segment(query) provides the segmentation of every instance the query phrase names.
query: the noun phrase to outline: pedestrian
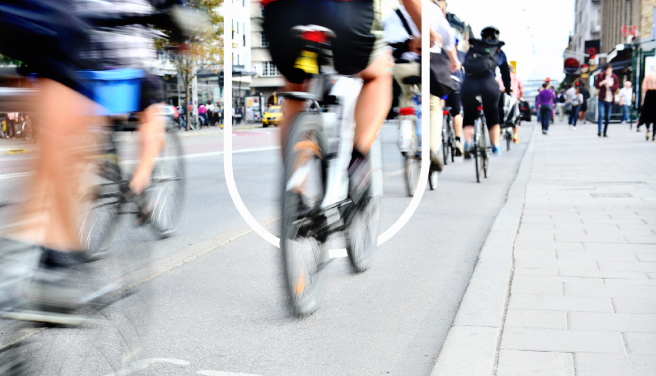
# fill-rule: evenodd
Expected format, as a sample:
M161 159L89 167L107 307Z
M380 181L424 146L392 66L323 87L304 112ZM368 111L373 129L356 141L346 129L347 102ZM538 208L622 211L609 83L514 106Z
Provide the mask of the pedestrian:
M607 130L610 119L610 115L612 108L615 103L614 93L619 89L619 79L613 72L612 66L609 64L605 64L603 68L604 72L600 74L595 82L595 88L599 89L598 100L598 137L607 137ZM604 125L602 134L602 121Z
M619 97L619 104L622 109L622 116L621 123L625 125L627 121L631 122L630 110L633 100L632 83L628 80L624 83L624 87L620 90Z
M583 102L580 107L579 110L579 120L584 124L586 123L586 119L588 107L588 101L590 97L590 93L588 89L586 87L584 82L580 82L579 85L581 95L582 94L583 98Z
M565 91L566 90L561 90L558 96L557 108L559 120L562 122L564 119L564 113L566 104Z
M211 101L208 101L205 107L206 107L207 113L207 125L210 126L214 125L213 119L214 115L214 108Z
M7 116L7 123L6 121L7 127L7 138L15 139L15 126L17 121L17 117L18 113L8 113Z
M576 90L572 84L568 84L567 86L567 90L565 91L566 105L565 110L565 114L569 115L571 113L572 105L571 101L576 92Z
M656 137L656 70L652 68L652 71L646 75L643 81L641 89L642 95L641 105L642 109L640 120L640 123L646 124L646 140L649 140L650 136L650 124L653 124L651 138L653 142Z
M198 108L198 112L199 116L202 120L200 126L201 128L203 125L207 125L207 110L205 105L203 104L201 104Z
M236 111L235 109L234 115L236 122L236 124L241 124L242 119L243 115L242 108L241 106L237 106Z
M548 83L545 82L543 85L543 89L538 95L536 102L536 106L538 109L538 114L540 115L542 126L542 132L544 135L548 134L548 130L550 122L554 104L556 100L554 92L548 89Z
M218 125L220 126L222 123L222 109L220 105L220 102L217 102L215 107L214 118L214 122Z
M583 102L583 96L580 90L580 86L576 88L575 93L571 99L572 108L569 115L569 119L568 123L571 129L576 130L576 126L577 122L579 109Z

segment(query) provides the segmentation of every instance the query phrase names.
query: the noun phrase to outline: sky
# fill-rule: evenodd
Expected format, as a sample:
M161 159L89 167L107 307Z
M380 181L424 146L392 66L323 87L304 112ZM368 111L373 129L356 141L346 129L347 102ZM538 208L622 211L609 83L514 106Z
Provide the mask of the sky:
M503 49L509 60L517 60L517 76L524 81L528 79L543 80L547 77L561 81L564 76L562 55L568 44L568 37L573 29L575 0L554 0L546 2L531 0L503 0L499 1L485 0L448 0L447 10L456 15L465 22L471 25L476 37L480 37L480 30L486 26L493 25L500 29L500 39L506 43Z

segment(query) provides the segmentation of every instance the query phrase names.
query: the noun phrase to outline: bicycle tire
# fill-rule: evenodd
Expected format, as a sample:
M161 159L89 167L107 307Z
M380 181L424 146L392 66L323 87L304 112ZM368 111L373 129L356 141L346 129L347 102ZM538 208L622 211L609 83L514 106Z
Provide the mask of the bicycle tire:
M506 140L507 147L507 151L509 152L511 147L511 142L512 138L509 132L505 131L504 132L504 137Z
M472 146L475 162L476 180L479 184L481 180L482 170L482 151L480 148L480 140L482 133L480 124L481 120L477 119L475 123L475 135L476 139L474 141Z
M484 178L487 178L487 174L489 158L489 148L487 144L486 133L488 130L486 125L482 120L481 125L481 136L479 139L480 144L479 149L481 156L481 165L483 172Z
M346 221L345 233L347 242L347 253L352 265L357 272L361 273L369 269L373 262L377 243L380 213L380 197L367 197L364 201L357 205L352 214Z
M318 225L315 220L310 220L307 216L321 204L326 188L327 161L326 154L328 145L323 134L319 114L307 113L300 113L294 120L286 138L284 151L285 159L282 189L281 210L282 208L280 247L285 290L293 315L299 317L310 315L319 307L325 288L324 267L328 260L327 254L321 243L326 240L311 236L312 227ZM292 179L298 179L305 188L304 196L292 190Z
M116 147L111 133L105 141L105 149L96 156L91 157L78 179L83 190L80 194L77 204L83 210L78 228L79 237L89 259L96 260L106 256L115 229L118 222L118 217L121 204L121 187L122 173L119 165Z
M449 143L448 145L449 139L449 134L450 136L449 128L450 124L449 119L449 115L445 115L443 116L442 139L442 150L444 165L447 165L448 163Z
M151 209L149 222L156 233L162 238L170 237L179 226L179 218L184 200L185 182L185 166L183 158L183 152L179 136L172 128L168 127L165 134L166 139L165 144L156 161L152 174L150 187L146 190L148 199L148 205Z

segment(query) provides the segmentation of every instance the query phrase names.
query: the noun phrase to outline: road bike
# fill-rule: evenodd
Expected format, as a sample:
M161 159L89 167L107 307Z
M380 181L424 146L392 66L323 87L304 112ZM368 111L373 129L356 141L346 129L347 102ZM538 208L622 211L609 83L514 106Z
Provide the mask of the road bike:
M500 106L500 114L502 114L502 120L500 125L502 130L501 138L506 141L507 151L509 151L514 138L513 127L518 127L521 123L521 114L518 100L512 96L502 92L500 94L500 101L503 106Z
M411 86L412 98L414 106L409 107L398 108L399 120L399 147L404 158L405 175L407 192L409 196L413 197L416 192L420 175L422 154L421 149L422 145L421 104L421 96L418 85L421 85L421 77L417 76L411 76L403 78L403 84ZM438 179L438 173L437 166L431 161L429 169L429 186L431 190L437 189Z
M370 184L357 203L350 191L347 170L351 158L355 125L354 116L355 106L362 84L361 78L338 75L334 70L330 53L330 40L336 36L331 30L315 25L293 27L291 35L302 39L305 45L297 61L297 67L301 67L310 77L309 92L289 92L280 94L288 100L308 102L315 101L321 105L319 111L311 110L298 113L286 131L283 144L284 168L281 205L282 209L280 244L284 276L284 285L294 316L306 316L315 311L321 302L325 286L325 269L330 260L326 246L330 237L344 235L348 257L356 272L363 272L371 267L376 249L382 192L381 145L377 140L367 155L367 160L372 170Z
M126 163L122 163L119 155L117 138L120 133L136 131L138 126L134 123L126 123L119 121L113 124L109 130L100 129L101 149L93 152L80 179L87 179L81 187L90 187L80 195L79 203L84 209L78 233L90 259L98 259L105 256L111 241L112 235L118 223L118 216L122 214L136 215L140 224L149 224L160 238L169 237L177 228L184 195L184 182L185 170L180 139L171 122L167 122L167 127L160 153L156 160L151 177L151 185L139 196L130 195L129 180Z
M443 107L443 117L442 140L442 148L444 164L447 165L450 157L452 163L455 161L455 134L453 128L453 117L450 112L452 108L448 107Z
M491 147L487 141L486 135L488 131L480 96L477 96L478 106L478 111L479 113L474 125L475 129L474 133L473 144L471 147L470 152L475 161L476 179L479 184L483 175L486 179L487 178L490 155L491 155Z

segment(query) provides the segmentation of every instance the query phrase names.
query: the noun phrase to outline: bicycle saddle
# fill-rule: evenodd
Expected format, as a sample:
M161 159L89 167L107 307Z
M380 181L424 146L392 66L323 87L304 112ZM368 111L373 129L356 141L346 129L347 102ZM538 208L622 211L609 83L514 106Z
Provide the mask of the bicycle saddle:
M419 76L410 76L403 79L403 83L407 85L417 85L421 84L421 77Z

